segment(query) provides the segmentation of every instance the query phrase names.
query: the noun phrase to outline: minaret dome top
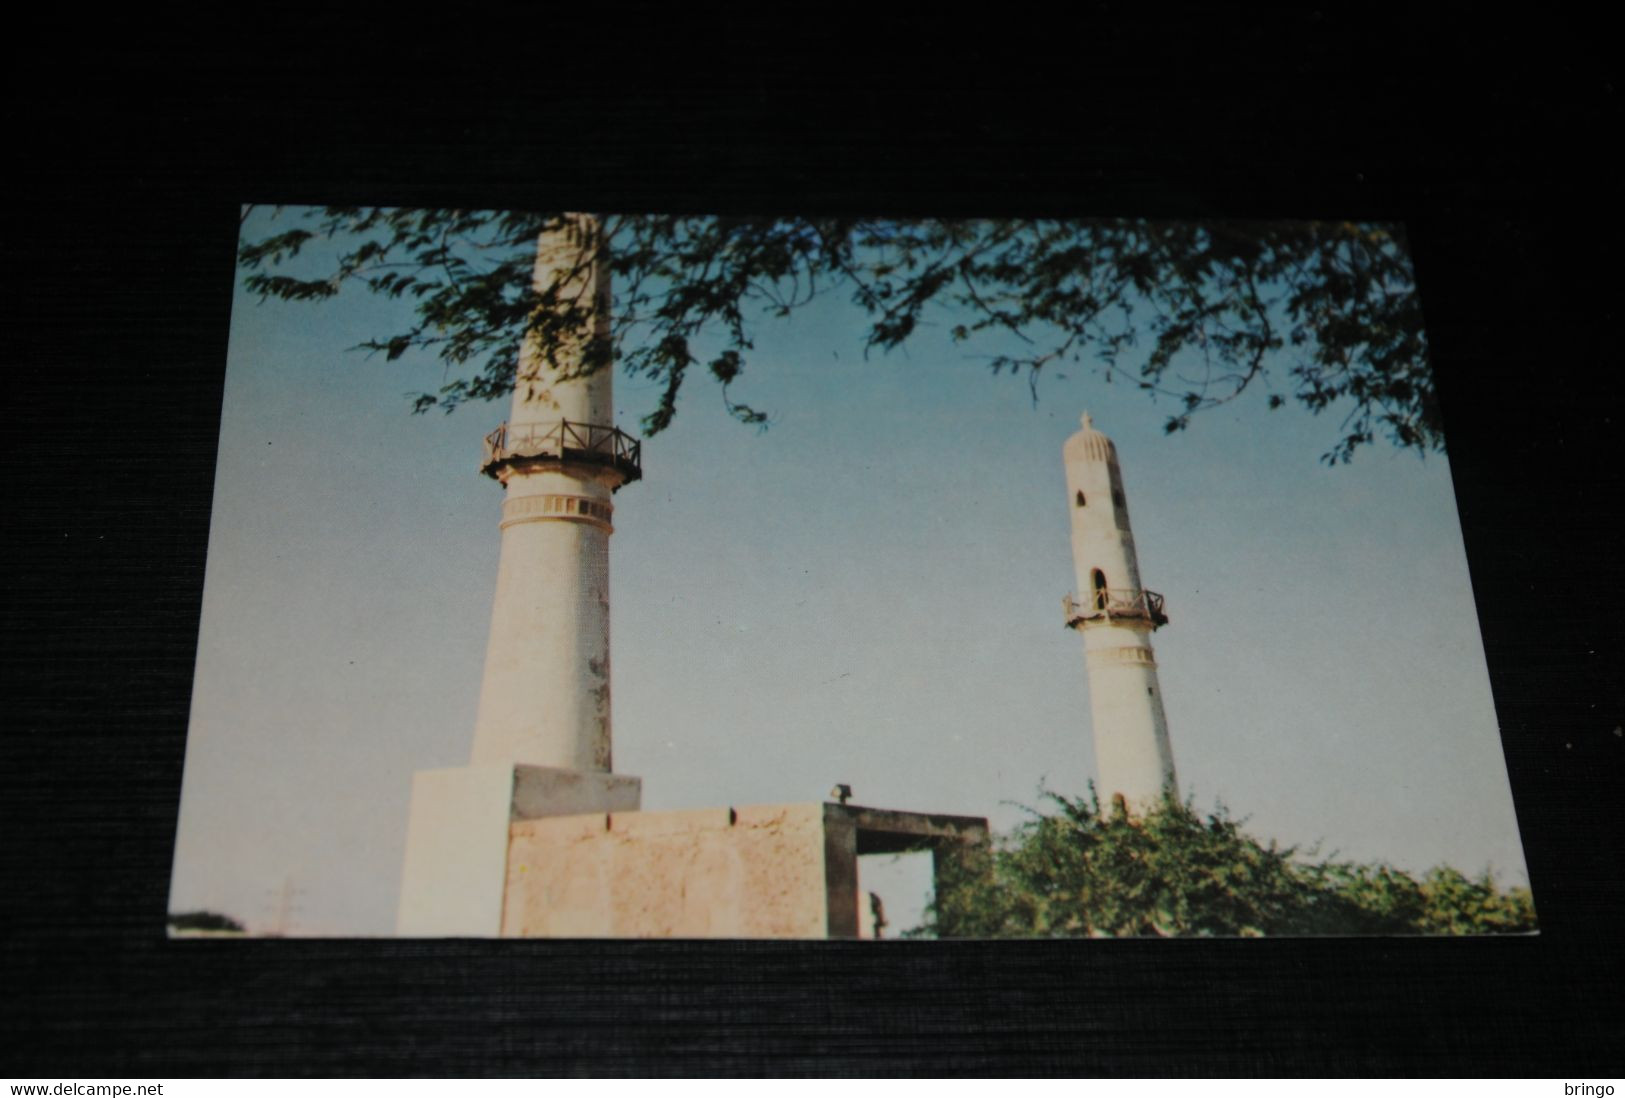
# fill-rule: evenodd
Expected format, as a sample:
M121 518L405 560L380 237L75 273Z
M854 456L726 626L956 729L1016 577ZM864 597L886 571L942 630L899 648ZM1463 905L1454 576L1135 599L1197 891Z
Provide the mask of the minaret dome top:
M1081 430L1068 439L1064 448L1064 455L1067 460L1088 460L1102 462L1115 462L1117 458L1114 445L1109 437L1094 427L1091 415L1086 410L1081 417Z

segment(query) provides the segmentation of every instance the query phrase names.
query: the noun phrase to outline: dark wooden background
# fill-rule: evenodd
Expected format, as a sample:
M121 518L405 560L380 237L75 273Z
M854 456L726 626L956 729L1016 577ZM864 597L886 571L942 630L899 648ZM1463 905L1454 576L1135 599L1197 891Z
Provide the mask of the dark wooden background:
M1577 1079L1621 1072L1621 731L1621 186L1613 162L1622 125L1611 50L1601 28L1459 10L1400 17L1304 10L1272 24L1100 5L1052 22L1010 14L846 19L818 10L654 29L644 13L617 7L612 22L515 24L455 11L456 23L318 21L245 8L231 27L198 21L48 22L20 32L9 77L5 359L4 975L5 1074L59 1078L244 1074L1529 1074ZM1543 933L1533 939L951 944L244 942L169 942L162 935L212 490L238 203L270 200L648 210L1385 217L1410 225L1435 355L1477 601ZM1373 599L1371 610L1403 629L1409 609Z

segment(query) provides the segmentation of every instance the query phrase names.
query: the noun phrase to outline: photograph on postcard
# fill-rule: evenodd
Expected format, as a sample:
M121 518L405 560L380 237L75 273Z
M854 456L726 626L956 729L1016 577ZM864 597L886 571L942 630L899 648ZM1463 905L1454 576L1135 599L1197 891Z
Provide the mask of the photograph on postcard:
M943 220L260 206L243 209L203 606L170 903L172 936L914 939L1062 937L1520 934L1537 926L1478 629L1415 276L1400 225L1341 221Z

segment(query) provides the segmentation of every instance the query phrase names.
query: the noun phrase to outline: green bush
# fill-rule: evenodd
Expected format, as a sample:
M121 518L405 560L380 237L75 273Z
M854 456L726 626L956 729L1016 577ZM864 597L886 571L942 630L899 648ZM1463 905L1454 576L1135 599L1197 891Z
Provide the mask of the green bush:
M1473 881L1450 867L1436 867L1418 879L1389 865L1312 860L1295 849L1257 842L1222 807L1203 818L1187 803L1170 798L1144 814L1131 814L1117 797L1104 813L1093 790L1086 799L1045 794L1058 812L1038 814L990 848L968 849L942 861L936 895L928 908L926 922L913 936L958 937L1061 937L1472 934L1530 932L1537 926L1529 889L1499 890L1488 873Z

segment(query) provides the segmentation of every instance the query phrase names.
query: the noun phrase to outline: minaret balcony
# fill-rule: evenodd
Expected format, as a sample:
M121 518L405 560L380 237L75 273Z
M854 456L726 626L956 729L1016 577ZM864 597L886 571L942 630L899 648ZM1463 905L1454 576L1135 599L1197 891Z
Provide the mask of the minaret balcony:
M481 472L498 479L502 469L517 464L553 463L597 466L613 469L621 475L621 484L641 479L641 441L612 426L561 420L553 423L510 425L505 422L485 438Z
M1164 597L1158 593L1141 589L1112 589L1102 588L1095 590L1089 598L1079 599L1070 594L1062 598L1066 628L1077 629L1093 623L1128 622L1148 623L1152 630L1169 622L1164 609Z

